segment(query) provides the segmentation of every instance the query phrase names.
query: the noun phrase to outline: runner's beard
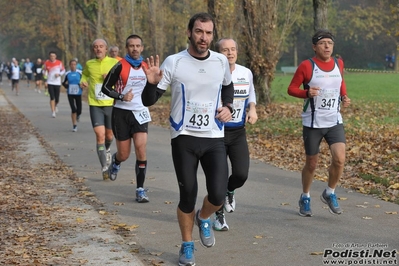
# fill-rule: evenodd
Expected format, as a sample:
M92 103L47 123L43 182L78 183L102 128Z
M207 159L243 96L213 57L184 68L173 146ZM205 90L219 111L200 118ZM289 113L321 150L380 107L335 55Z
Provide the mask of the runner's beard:
M209 44L206 44L206 48L200 48L199 43L196 43L193 39L192 37L190 40L190 41L193 47L198 54L202 54L206 53L209 49Z

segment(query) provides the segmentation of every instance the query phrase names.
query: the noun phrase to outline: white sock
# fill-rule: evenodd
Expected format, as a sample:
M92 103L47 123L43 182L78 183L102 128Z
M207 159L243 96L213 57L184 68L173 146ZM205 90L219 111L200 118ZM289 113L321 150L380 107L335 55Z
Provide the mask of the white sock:
M306 193L302 193L302 197L310 198L310 192Z
M326 195L329 196L330 194L334 194L335 190L336 189L333 189L328 186L327 185L326 191Z

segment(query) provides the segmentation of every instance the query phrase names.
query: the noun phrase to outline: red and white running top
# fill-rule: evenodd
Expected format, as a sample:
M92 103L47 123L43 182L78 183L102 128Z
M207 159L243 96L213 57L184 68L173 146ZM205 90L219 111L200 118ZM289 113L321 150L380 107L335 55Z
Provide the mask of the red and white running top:
M62 62L59 60L52 61L48 60L47 59L44 63L43 69L47 75L47 84L52 85L61 85L61 77L64 73L65 75L65 69ZM58 74L58 76L55 75Z

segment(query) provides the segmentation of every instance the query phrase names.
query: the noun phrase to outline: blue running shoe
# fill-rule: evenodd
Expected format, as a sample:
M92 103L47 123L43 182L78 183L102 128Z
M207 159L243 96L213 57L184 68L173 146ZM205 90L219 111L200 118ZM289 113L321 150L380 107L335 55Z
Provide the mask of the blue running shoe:
M311 217L313 215L311 210L310 203L310 197L302 197L302 194L299 200L299 215L305 217Z
M199 227L200 243L205 247L211 247L215 245L215 239L210 218L204 220L199 217L200 210L198 210L195 217L195 222L198 227Z
M147 189L145 189L141 187L136 189L136 201L140 203L145 203L149 202L149 199L147 195L146 194Z
M335 214L340 214L343 212L338 203L336 195L334 193L327 196L326 191L327 190L324 190L320 197L321 201L326 204L328 205L330 213Z
M116 153L114 153L112 157L111 164L109 167L109 179L113 181L115 181L117 177L117 175L120 169L120 165L116 165L115 163L115 159Z
M195 266L194 247L194 242L190 241L192 242L183 242L181 246L181 248L179 252L179 266Z

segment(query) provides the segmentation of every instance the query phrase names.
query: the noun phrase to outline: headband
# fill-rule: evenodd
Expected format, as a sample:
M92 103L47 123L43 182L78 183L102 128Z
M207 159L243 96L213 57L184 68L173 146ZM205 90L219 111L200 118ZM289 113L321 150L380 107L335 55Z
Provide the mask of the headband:
M334 41L334 36L330 33L327 32L323 33L318 34L320 35L315 36L312 38L312 42L313 44L317 44L318 41L322 39L327 38L332 39L330 40Z

